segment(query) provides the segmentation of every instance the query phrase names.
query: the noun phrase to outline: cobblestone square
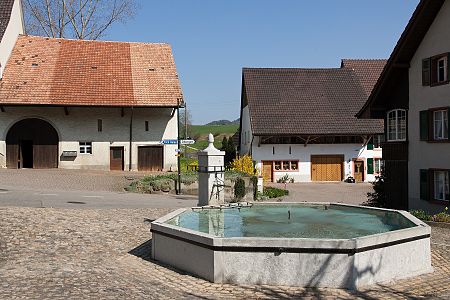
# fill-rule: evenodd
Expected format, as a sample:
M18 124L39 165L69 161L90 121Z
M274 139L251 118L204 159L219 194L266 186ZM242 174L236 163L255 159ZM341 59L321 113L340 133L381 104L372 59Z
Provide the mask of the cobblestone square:
M169 209L117 209L89 210L38 208L0 208L0 299L190 299L268 299L272 298L285 299L450 299L450 229L443 227L432 227L432 244L434 273L385 285L374 286L360 291L354 291L327 289L310 289L276 286L242 286L214 284L160 265L150 260L150 240L149 222L167 213Z

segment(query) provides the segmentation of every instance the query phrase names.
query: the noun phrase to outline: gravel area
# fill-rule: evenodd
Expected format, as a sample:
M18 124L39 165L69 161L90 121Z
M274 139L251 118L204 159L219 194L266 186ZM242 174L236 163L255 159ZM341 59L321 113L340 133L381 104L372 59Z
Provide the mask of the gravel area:
M278 286L243 286L214 284L166 267L150 260L150 241L149 222L167 213L169 209L107 209L95 210L16 208L0 208L0 299L183 299L187 298L210 299L359 299L411 299L424 298L447 299L450 294L450 228L433 227L432 232L433 265L435 269L434 273L381 286L375 286L359 291L352 291L333 289L308 289Z

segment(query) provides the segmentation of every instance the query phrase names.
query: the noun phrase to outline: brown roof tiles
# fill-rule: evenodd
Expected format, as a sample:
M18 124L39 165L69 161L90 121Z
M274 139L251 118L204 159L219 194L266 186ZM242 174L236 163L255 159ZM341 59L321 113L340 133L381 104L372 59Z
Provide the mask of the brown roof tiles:
M20 36L5 69L4 76L0 86L0 104L14 104L88 106L178 106L178 99L182 99L182 93L170 46L166 44L154 44L96 41L86 41L48 38L29 36Z
M340 67L353 69L356 75L360 82L363 89L368 97L369 97L375 85L387 62L387 59L343 59Z

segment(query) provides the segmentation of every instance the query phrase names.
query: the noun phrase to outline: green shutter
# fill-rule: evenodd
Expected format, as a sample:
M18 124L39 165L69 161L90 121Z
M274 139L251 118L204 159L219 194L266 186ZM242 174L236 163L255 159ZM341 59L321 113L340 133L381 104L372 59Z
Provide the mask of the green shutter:
M422 85L425 86L430 86L431 80L431 58L427 58L422 60Z
M372 139L371 140L367 145L367 150L373 150L374 149L374 145Z
M429 170L425 169L421 169L420 172L420 199L425 200L429 200L430 193L429 190Z
M372 158L367 158L367 174L374 174L374 159Z
M428 141L429 139L429 111L427 110L423 111L420 111L420 140L423 141Z

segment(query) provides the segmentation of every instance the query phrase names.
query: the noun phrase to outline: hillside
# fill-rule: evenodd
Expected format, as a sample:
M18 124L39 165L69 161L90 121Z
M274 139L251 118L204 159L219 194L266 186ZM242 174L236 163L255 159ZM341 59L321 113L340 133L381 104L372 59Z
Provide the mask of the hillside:
M196 142L192 147L199 149L203 149L207 147L208 141L207 143L209 133L212 133L214 135L215 143L216 148L220 148L222 143L223 137L225 136L228 138L234 135L234 133L239 129L239 124L230 124L226 125L191 125L191 134L193 138Z
M239 118L233 121L225 120L219 120L211 122L205 125L208 126L226 125L238 125L240 124L240 120Z

